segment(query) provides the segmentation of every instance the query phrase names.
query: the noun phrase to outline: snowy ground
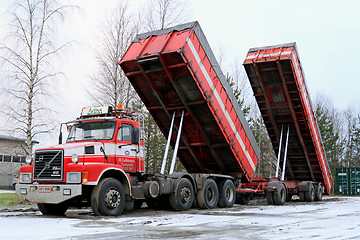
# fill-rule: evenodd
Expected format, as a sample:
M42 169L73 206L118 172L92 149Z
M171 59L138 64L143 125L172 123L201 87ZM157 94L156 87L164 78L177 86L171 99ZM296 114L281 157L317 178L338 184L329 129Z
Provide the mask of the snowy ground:
M207 210L192 209L185 212L178 212L163 210L155 210L147 208L126 212L121 217L95 217L90 210L70 210L66 213L66 217L46 217L34 209L10 211L6 210L0 210L0 239L119 239L124 237L134 239L158 239L162 238L169 239L238 239L360 239L360 197L324 197L323 202L305 203L295 201L282 206L270 206L263 200L254 201L251 205L246 206L236 205L232 208Z
M0 189L0 193L15 193L15 191L13 190L4 190Z

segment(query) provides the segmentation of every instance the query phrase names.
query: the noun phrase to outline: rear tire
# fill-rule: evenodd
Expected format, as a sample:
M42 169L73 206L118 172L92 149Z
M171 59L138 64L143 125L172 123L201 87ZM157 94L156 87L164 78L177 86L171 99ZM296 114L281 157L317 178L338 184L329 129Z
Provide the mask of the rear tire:
M287 195L285 186L282 184L280 184L276 190L276 191L273 192L273 203L276 205L283 205L286 201L286 197Z
M315 193L315 201L322 201L323 193L323 188L321 184L322 183L319 183L317 191Z
M269 205L273 205L274 204L273 193L272 191L267 191L266 194L266 198Z
M248 205L248 204L250 200L250 195L238 194L237 195L236 202L239 204L244 205Z
M301 191L298 193L298 194L301 202L305 202L305 192Z
M219 207L224 208L224 207L229 208L233 206L235 202L236 198L236 190L234 185L232 181L228 179L223 181L222 181L219 186L219 198L218 203Z
M169 199L171 205L174 210L183 211L190 209L193 204L194 196L194 191L193 187L191 183L188 179L184 178L182 178L178 183L174 192L170 195Z
M203 188L199 190L197 194L197 198L198 206L201 208L207 209L211 209L216 207L218 203L219 195L218 188L214 180L210 179L207 179L204 184Z
M309 184L309 191L305 192L305 198L307 202L313 202L315 198L315 189L313 184Z
M59 216L64 215L64 214L67 210L68 209L68 205L64 203L57 204L39 203L37 205L39 209L42 213L44 215L54 215Z
M117 179L111 178L105 178L100 181L98 185L94 187L91 196L91 206L93 210L96 215L112 216L116 216L120 215L123 211L125 206L125 193L122 184Z

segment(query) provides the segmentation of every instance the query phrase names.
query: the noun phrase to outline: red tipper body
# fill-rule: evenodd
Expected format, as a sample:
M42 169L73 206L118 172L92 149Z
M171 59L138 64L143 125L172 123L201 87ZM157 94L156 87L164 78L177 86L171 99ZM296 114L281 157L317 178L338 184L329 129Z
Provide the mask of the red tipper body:
M251 131L235 98L232 91L223 74L198 23L193 22L172 28L138 35L137 39L132 43L119 63L121 67L165 136L167 136L169 131L173 113L176 112L175 123L175 129L178 129L181 113L185 112L178 157L189 173L219 173L245 176L242 181L251 181L258 161L259 149ZM170 143L175 146L176 136L174 133Z
M250 49L244 62L244 65L262 115L275 151L278 152L282 126L284 130L283 143L285 138L288 126L290 130L286 166L286 176L288 180L321 182L324 184L326 193L330 194L331 184L331 174L321 140L320 132L314 115L305 82L304 76L296 48L295 43L281 45ZM282 152L285 148L285 144L282 145Z

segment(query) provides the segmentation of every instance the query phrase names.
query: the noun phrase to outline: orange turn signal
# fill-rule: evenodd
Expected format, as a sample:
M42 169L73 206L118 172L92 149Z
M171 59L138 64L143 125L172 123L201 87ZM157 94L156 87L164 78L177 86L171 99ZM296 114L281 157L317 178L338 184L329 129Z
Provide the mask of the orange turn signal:
M82 183L85 184L88 182L88 172L84 171L82 175Z

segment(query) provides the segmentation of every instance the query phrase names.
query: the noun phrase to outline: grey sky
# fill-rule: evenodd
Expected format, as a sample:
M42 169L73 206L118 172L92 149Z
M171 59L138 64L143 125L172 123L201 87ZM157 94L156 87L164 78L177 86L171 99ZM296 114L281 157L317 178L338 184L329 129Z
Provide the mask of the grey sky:
M337 1L333 0L303 0L299 1L281 0L256 0L252 1L244 0L188 0L191 14L189 21L198 20L212 48L217 52L220 47L223 54L223 72L230 71L236 63L241 65L249 48L292 42L297 42L300 58L306 77L308 89L313 99L319 93L329 96L338 108L345 109L351 106L359 112L360 106L360 99L358 95L360 88L360 81L357 66L360 38L360 1L352 0ZM92 47L96 46L96 32L101 22L114 7L116 0L99 1L95 0L72 0L68 2L81 6L82 10L73 12L60 27L60 40L76 40L72 48L59 65L68 78L58 85L61 105L56 107L60 114L59 121L66 121L77 117L80 113L81 108L90 104L85 91L89 86L89 74L95 71ZM147 0L130 0L130 7L134 9L141 8ZM0 12L4 13L14 0L1 0L0 5ZM5 33L6 15L2 15L0 19L1 35Z

